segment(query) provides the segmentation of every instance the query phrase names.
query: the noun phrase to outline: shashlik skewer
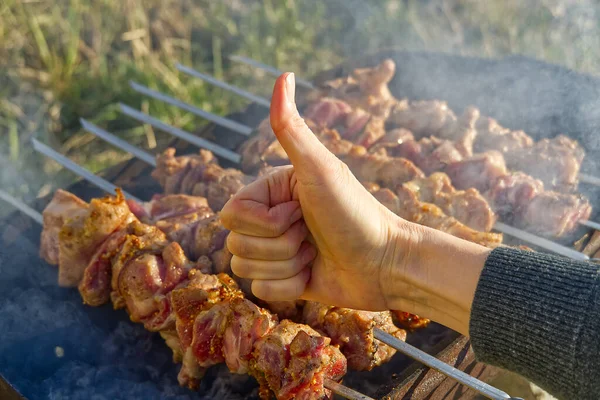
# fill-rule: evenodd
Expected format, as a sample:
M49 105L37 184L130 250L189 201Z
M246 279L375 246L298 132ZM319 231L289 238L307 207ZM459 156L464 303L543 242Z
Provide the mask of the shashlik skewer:
M314 89L317 93L313 95L313 99L320 96L335 94L343 98L350 91L357 92L362 84L364 88L371 86L364 78L376 79L375 85L386 86L390 82L380 78L386 76L385 70L390 68L383 65L394 61L386 60L376 67L355 70L349 77L343 77L326 82L317 88L311 83L308 87ZM496 121L490 118L482 117L478 122L479 127L484 129L491 125L497 128L492 142L507 142L524 145L528 148L534 141L522 131L509 131L499 126ZM600 186L600 178L581 173L577 174L581 162L575 151L575 165L568 163L576 168L572 168L573 173L566 173L566 187L573 187L578 178L580 182ZM231 56L230 59L247 64L259 69L265 70L271 74L280 73L279 71L269 66L245 57ZM428 104L442 106L445 116L452 116L451 111L447 112L447 107L444 102L434 101ZM530 164L526 154L521 154L525 157L514 157L516 163L519 158L525 162L524 166L529 168ZM546 167L541 168L533 166L544 176L549 172ZM543 159L543 163L548 164L549 159ZM477 135L481 138L485 140L485 135ZM540 153L532 155L539 157ZM421 105L429 103L423 101ZM497 146L497 143L493 143L492 146ZM324 93L318 91L325 89ZM378 69L384 73L378 73ZM296 78L298 82L303 80ZM435 111L431 114L435 117ZM429 131L427 135L433 135ZM418 101L412 104L419 104ZM504 145L505 150L509 149Z
M576 259L585 260L590 258L586 255L581 253L570 248L520 230L498 222L495 224L495 228L501 232L506 232L512 236L524 241L565 256ZM143 123L148 123L162 130L166 124L156 125L153 118L149 117L145 114L134 110L124 105L121 105L121 109L128 115L138 120ZM236 157L224 156L228 160L239 163L241 156L235 152ZM172 133L171 129L178 129L167 125L166 132ZM89 133L94 133L96 129L100 128L90 129ZM129 110L136 112L130 114ZM219 146L213 144L213 146ZM107 132L103 131L109 135Z
M81 123L86 130L92 133L123 150L128 151L140 159L155 167L157 166L156 159L150 154L116 137L82 118ZM175 192L181 191L195 193L200 190L202 195L210 197L213 209L219 210L229 198L240 187L234 186L234 191L227 192L221 192L217 182L217 190L211 190L199 189L212 186L209 181L202 186L194 184L192 179L192 186L187 185L177 186L169 185L171 190ZM420 329L428 325L430 321L421 317L400 311L393 311L396 320L403 327L410 330ZM281 318L293 318L302 313L297 307L295 302L270 302L267 307ZM208 170L203 166L207 163L212 164L214 160L206 152L198 158L201 162L191 166L187 164L183 166L184 173L193 176L197 179ZM217 271L224 271L231 272L228 267L229 257L226 251L220 251L210 254L211 259L215 265ZM157 218L152 211L146 210L135 202L129 205L138 218L144 220L143 215L155 221ZM177 169L183 167L176 162L171 166L164 169L175 175L181 173ZM186 254L196 255L210 255L205 252L188 250ZM173 209L173 196L167 196L162 199L169 202L169 207ZM171 239L180 243L187 241L174 235ZM214 176L219 176L219 170L224 171L217 165L213 165L216 169ZM201 237L202 233L198 230L193 234L195 238ZM196 174L195 168L202 170L202 174ZM233 170L231 176L241 176ZM187 177L181 176L181 182L185 181ZM217 193L217 198L212 196ZM463 236L470 239L469 235Z
M328 397L328 391L323 384L325 379L339 380L346 373L346 360L338 349L330 344L330 339L322 336L307 326L287 321L278 324L277 318L246 300L234 281L225 274L209 275L210 263L205 257L194 263L188 260L179 244L169 241L159 229L136 221L132 213L127 214L128 206L120 191L116 196L93 200L90 205L64 192L58 192L44 214L44 226L51 229L46 236L57 234L53 240L45 240L41 254L59 253L59 269L66 270L72 268L77 271L66 275L74 276L79 273L83 255L89 257L79 289L85 301L89 289L97 291L98 286L103 286L106 301L110 298L115 308L125 308L133 322L143 323L147 330L167 333L176 359L183 359L184 363L179 379L188 386L195 387L205 368L224 361L232 373L248 373L257 378L261 385L264 399L271 390L279 399ZM97 240L89 240L87 233L91 230L89 237L96 239L103 235L106 246L101 246L90 256L89 245ZM271 356L279 355L280 363L274 362ZM171 335L177 332L178 342ZM109 210L124 210L111 214ZM56 244L56 249L44 248ZM73 209L78 213L72 218ZM51 263L55 259L45 258Z
M414 359L421 360L427 365L463 383L490 398L495 399L504 399L510 397L505 393L495 388L469 376L460 371L425 354L407 344L403 344L393 340L393 337L388 337L380 332L376 331L375 336L384 342L389 341L395 343L402 353ZM344 397L357 400L368 400L370 398L354 391L339 384L334 381L325 381L325 386ZM172 333L165 334L161 333L170 347L177 350L178 342L177 336ZM18 209L23 209L23 204L13 200L11 203L18 204ZM42 218L38 213L37 221Z
M584 224L588 222L585 218L590 208L586 200L579 197L564 197L550 193L544 196L546 203L550 202L553 207L552 218L547 218L539 214L539 207L531 207L525 218L514 218L515 222L523 223L523 228L534 229L534 233L541 233L545 236L560 236L575 228L580 221ZM453 163L447 172L452 173L456 180L456 176L469 177L478 168L485 167L483 175L478 174L479 182L486 185L489 173L492 179L498 175L498 167L495 156L491 154L482 157L476 157L465 162ZM534 240L536 244L543 247L548 244L525 232L513 228L503 223L495 224L495 229L517 237L522 240L529 241ZM132 113L130 109L122 106L124 113L142 122L149 123L155 126L159 126L153 118L139 112ZM235 162L241 162L243 168L249 163L238 155L226 158ZM257 152L252 149L252 160L257 158ZM466 187L470 187L470 183L465 183ZM504 173L501 167L500 176ZM574 207L578 209L568 211ZM277 148L274 153L280 152ZM523 207L519 205L521 212ZM164 123L159 123L164 127ZM505 225L509 229L504 229ZM466 181L470 182L471 178Z
M106 303L110 297L115 307L122 308L125 302L108 289L119 284L114 278L123 274L113 274L113 280L108 279L109 259L113 259L117 253L136 254L135 246L139 245L141 238L127 251L123 251L122 247L127 246L126 233L116 228L140 220L157 228L170 242L177 243L186 256L204 265L212 263L214 270L219 273L231 273L230 264L231 255L224 246L227 231L210 208L205 198L182 195L157 196L149 203L141 203L131 200L113 203L94 199L89 205L70 194L59 190L44 214L45 228L42 234L41 254L49 263L59 264L59 283L64 286L73 286L79 282L80 293L86 304L96 306ZM388 361L395 352L391 347L373 341L374 329L383 330L400 339L405 339L407 333L393 325L390 312L370 312L335 308L343 311L343 318L337 318L342 327L331 331L333 343L341 348L352 360L350 367L357 370L370 369ZM87 225L79 223L63 227L66 215L80 221L87 214L94 216ZM415 316L413 321L403 315L406 321L423 325L426 321ZM119 271L125 263L121 261L112 266ZM354 337L353 345L347 345L346 337ZM153 330L157 323L153 321L147 328ZM83 258L92 258L84 272L83 268L88 264ZM73 254L78 256L79 262L72 262ZM163 315L158 321L163 324L167 317ZM140 319L137 313L131 315L134 320ZM69 204L69 210L64 210L63 203ZM169 310L165 304L160 310ZM145 234L141 233L137 235L143 238ZM96 177L94 183L102 179Z

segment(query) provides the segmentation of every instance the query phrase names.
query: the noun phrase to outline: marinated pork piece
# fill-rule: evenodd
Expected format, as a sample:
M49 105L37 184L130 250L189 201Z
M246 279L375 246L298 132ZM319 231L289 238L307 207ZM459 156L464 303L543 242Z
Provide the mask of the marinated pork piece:
M506 164L509 169L522 171L543 181L545 186L550 189L565 192L570 192L576 189L578 182L578 177L584 153L578 142L563 135L550 139L545 139L538 141L535 145L518 149L505 153Z
M388 157L398 157L408 159L427 174L430 174L439 171L443 171L447 165L456 162L462 161L464 157L456 147L454 143L448 140L443 140L436 137L425 137L417 141L413 139L407 139L395 144L389 144L385 146L385 151L384 155ZM379 148L376 146L374 150Z
M135 216L131 213L120 190L117 190L117 197L108 196L101 199L93 199L85 209L83 200L75 200L74 196L69 196L60 190L44 212L45 218L49 225L45 225L42 234L42 246L41 255L46 255L49 262L55 261L57 251L59 268L58 281L60 286L76 287L81 280L85 269L92 256L107 238L113 233L135 220ZM58 252L56 247L58 243Z
M483 193L491 188L498 178L508 175L504 159L501 153L494 151L488 152L479 154L464 160L449 163L444 170L450 177L452 182L457 189L464 189L474 188Z
M316 90L309 95L308 101L311 103L323 97L333 97L342 99L353 107L362 109L376 116L385 117L391 108L397 101L392 95L389 89L388 85L394 76L396 68L394 61L388 59L383 61L376 67L356 69L348 76L325 82Z
M171 303L169 293L178 285L187 279L189 271L195 269L205 272L210 272L210 262L204 258L195 263L190 262L184 254L180 246L173 242L165 246L160 253L154 254L150 252L144 253L130 260L121 271L118 278L116 290L123 299L125 306L132 322L142 322L147 330L156 331L174 327L175 320L171 310Z
M505 175L497 179L493 186L484 194L494 209L503 220L513 220L515 216L521 215L523 211L532 200L536 196L544 191L544 186L541 181L523 173L514 173L516 174Z
M445 214L440 208L433 204L421 202L414 193L407 188L401 187L397 190L397 194L388 189L382 189L375 185L369 184L368 186L375 198L393 212L406 220L439 230L460 238L492 248L499 246L502 242L502 235L497 233L476 231L461 223L456 219Z
M364 181L374 182L383 186L394 187L414 179L424 177L423 172L410 161L404 158L394 157L387 157L375 154L364 154L353 151L341 158L348 166L352 172L359 180Z
M409 140L414 140L414 136L411 131L401 128L396 129L387 130L382 137L369 147L369 151L376 152L380 149L389 147L393 148L397 145Z
M535 197L527 206L520 218L515 218L515 224L520 227L543 236L552 237L559 237L571 232L577 227L578 221L586 220L590 217L592 209L589 201L581 196L572 195L556 192L545 191Z
M180 244L189 258L196 259L205 256L211 257L223 248L225 239L229 231L224 228L220 222L217 215L212 211L208 205L206 198L198 196L180 195L168 195L154 196L153 200L147 203L139 204L133 201L128 202L130 208L144 223L151 224L165 233L169 241L173 241Z
M337 345L347 359L348 365L351 369L360 371L369 370L386 362L395 354L396 350L374 339L374 329L378 328L401 340L406 340L406 331L400 329L393 324L392 317L390 311L380 312L361 311L324 305L324 304L309 301L305 304L303 314L303 322L332 339L332 344Z
M426 178L419 178L403 184L404 187L415 193L421 202L434 204L440 207L446 214L455 218L462 223L473 229L483 232L489 232L498 218L488 202L476 189L458 190L453 187L447 174L437 172Z
M477 121L475 126L478 133L474 145L474 150L478 153L493 150L499 151L505 153L533 146L534 142L532 138L522 131L512 131L499 125L495 119L488 117L480 117Z
M323 399L331 397L331 392L324 387L324 380L329 379L337 381L346 373L346 360L337 347L331 345L329 338L321 336L313 329L305 325L297 324L288 320L284 320L279 324L267 335L256 342L254 351L255 363L251 373L258 380L260 384L268 386L279 400L296 399Z
M442 132L453 127L457 119L456 115L449 108L446 102L435 100L413 101L402 100L396 103L389 114L388 123L395 128L403 128L412 132L416 138L420 138L430 136L444 137Z
M152 175L163 187L168 195L178 193L206 197L210 206L214 210L220 210L230 197L253 179L236 169L224 169L217 164L213 154L209 151L201 150L199 154L180 157L175 157L175 149L170 148L157 157L157 168L153 171Z
M41 235L40 256L51 265L58 265L59 261L59 233L68 220L82 218L87 214L88 204L71 193L58 189L55 193L51 201L43 212L43 224L44 228Z
M179 384L196 390L205 372L205 368L201 367L195 357L191 346L194 339L194 328L195 320L202 311L207 310L220 302L235 298L240 298L244 296L233 280L225 274L211 275L200 274L193 271L188 274L189 280L185 286L171 291L171 302L176 321L176 330L179 338L181 351L183 355L183 363L178 378Z

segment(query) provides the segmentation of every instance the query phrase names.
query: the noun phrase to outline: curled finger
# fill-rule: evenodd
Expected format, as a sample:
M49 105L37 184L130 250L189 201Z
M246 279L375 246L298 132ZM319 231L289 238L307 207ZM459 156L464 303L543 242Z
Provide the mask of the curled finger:
M243 258L234 255L231 261L231 267L234 274L242 278L264 280L278 280L290 278L296 275L316 257L316 248L308 242L304 242L295 256L289 259L285 260L268 261Z
M261 237L244 235L236 232L231 232L227 238L227 247L232 254L246 259L265 260L273 261L290 259L296 255L302 243L308 234L308 229L303 220L296 222L285 232L280 236L274 238L268 237Z
M297 274L290 278L278 280L254 280L252 283L252 291L255 296L266 301L288 301L295 300L301 297L310 278L311 271L311 267L306 267Z

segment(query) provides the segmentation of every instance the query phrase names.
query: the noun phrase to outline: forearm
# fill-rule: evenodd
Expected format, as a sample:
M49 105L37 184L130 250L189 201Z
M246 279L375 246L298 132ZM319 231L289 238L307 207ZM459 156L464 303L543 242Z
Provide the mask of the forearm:
M404 248L397 251L397 256L393 262L394 268L388 291L390 308L414 313L431 319L468 336L471 306L480 275L490 250L485 247L460 239L436 230L398 220L395 238L399 244L410 243L409 248Z

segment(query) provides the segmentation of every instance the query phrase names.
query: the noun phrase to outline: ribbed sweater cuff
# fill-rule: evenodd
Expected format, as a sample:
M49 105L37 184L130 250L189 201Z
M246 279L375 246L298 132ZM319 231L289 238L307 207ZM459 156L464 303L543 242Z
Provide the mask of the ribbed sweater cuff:
M475 354L480 361L505 368L520 374L561 398L570 399L599 398L600 388L600 298L598 265L585 262L578 262L539 253L528 252L510 248L496 248L488 257L476 291L471 314L470 335Z

